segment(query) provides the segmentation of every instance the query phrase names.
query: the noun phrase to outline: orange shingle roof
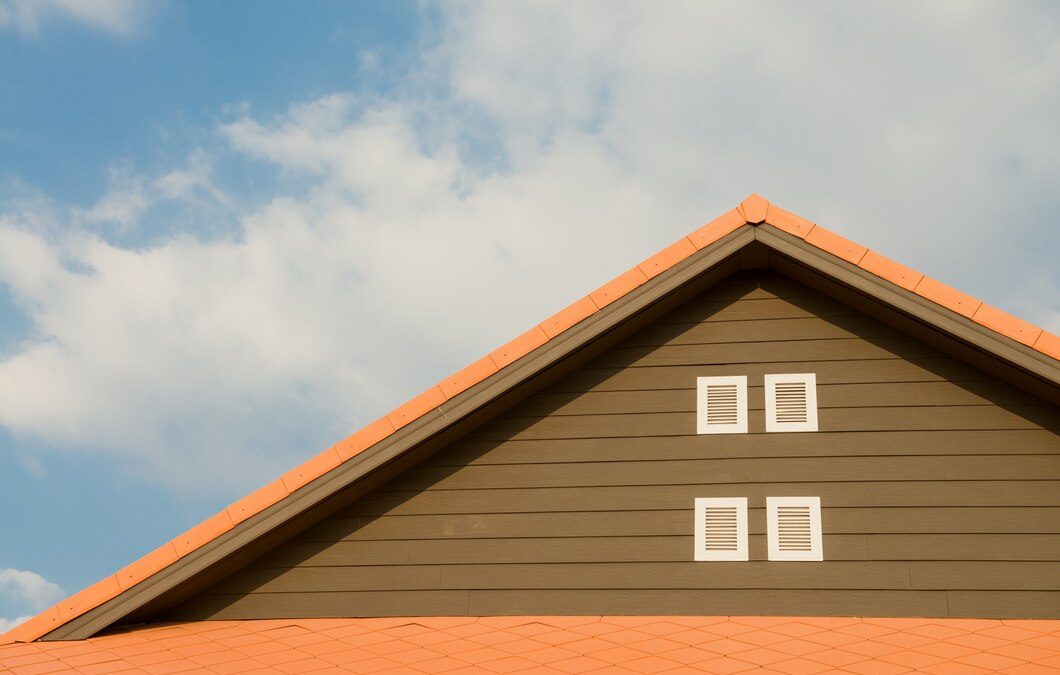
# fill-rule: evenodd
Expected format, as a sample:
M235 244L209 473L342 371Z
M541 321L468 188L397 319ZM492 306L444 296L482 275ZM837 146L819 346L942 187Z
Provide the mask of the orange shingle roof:
M980 325L1054 359L1060 359L1060 337L917 272L777 206L758 195L750 195L740 205L660 251L474 363L419 394L382 417L247 496L107 578L70 597L0 637L0 643L33 640L96 607L151 576L336 467L532 351L663 272L743 226L766 223Z
M766 673L807 674L834 672L889 675L917 671L941 675L998 672L1016 675L1052 674L1060 670L1060 621L1001 621L997 620L775 617L607 616L555 617L436 617L418 618L209 621L134 628L75 642L38 642L0 647L0 667L18 675L69 672L90 674L207 672L228 674L243 673L539 673Z

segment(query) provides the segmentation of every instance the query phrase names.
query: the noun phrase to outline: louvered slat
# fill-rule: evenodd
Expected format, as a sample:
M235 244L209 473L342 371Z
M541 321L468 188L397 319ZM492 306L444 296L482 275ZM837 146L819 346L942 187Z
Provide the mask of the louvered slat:
M707 385L707 411L706 415L708 425L732 425L738 423L738 390L735 384Z
M778 508L777 516L778 522L778 543L780 551L810 551L812 547L812 535L810 510L808 506L783 506Z
M704 510L705 530L705 548L709 551L738 551L738 536L737 509L733 507L708 507Z

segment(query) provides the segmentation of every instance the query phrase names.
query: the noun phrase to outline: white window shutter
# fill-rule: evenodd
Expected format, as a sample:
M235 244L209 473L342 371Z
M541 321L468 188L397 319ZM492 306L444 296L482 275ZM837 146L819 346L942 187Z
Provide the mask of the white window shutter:
M815 373L804 374L765 374L766 424L766 432L793 432L818 431L816 383Z
M696 498L694 508L695 517L694 540L695 544L694 561L748 561L747 498Z
M718 377L697 377L697 434L748 433L747 413L747 376L722 376Z
M768 558L772 561L823 561L823 540L820 501L820 497L767 497L767 522Z

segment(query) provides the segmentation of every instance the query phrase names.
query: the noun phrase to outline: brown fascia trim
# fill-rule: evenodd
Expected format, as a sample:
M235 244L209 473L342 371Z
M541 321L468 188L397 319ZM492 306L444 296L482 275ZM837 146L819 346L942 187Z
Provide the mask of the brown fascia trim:
M178 599L164 604L171 606L179 602L179 589L194 582L195 578L295 521L302 530L344 504L333 498L375 474L413 450L445 435L446 431L467 421L477 426L487 420L474 418L492 403L535 379L538 375L596 343L606 342L608 346L627 334L619 329L636 318L659 316L739 268L738 252L755 241L754 226L745 224L587 318L569 330L339 466L296 491L286 499L274 504L126 591L42 636L41 640L83 640L136 614L149 605L165 610L155 602L167 595ZM506 402L507 407L532 392L520 391L518 397ZM733 264L716 269L730 258ZM462 428L460 436L471 429Z
M1008 367L990 369L997 375L1051 402L1060 404L1060 362L1032 348L1004 336L861 268L805 242L801 239L767 224L756 226L755 239L781 257L780 262L773 258L771 266L849 305L854 298L844 296L841 287L893 310L908 320L888 321L888 317L879 317L907 333L920 333L911 322L939 333L964 346L963 350L950 345L948 349L936 341L936 345L964 360L973 360L979 365L985 356ZM798 267L816 273L818 281L799 273Z

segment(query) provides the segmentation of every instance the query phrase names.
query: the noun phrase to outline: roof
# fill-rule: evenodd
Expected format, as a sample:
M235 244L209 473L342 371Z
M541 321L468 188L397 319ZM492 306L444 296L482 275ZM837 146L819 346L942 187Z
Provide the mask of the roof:
M77 642L38 642L0 647L0 663L17 675L63 672L90 673L174 673L183 672L287 674L302 673L596 673L765 672L795 674L838 672L872 675L912 672L973 675L990 672L1027 675L1060 671L1060 621L1002 621L998 620L776 617L565 616L561 617L441 617L419 618L213 621L161 625L122 631Z
M405 440L399 451L404 452L430 433L436 434L482 406L483 399L500 397L501 388L486 386L502 377L526 378L556 362L554 354L578 347L571 335L593 333L587 328L624 303L631 303L627 315L662 296L648 294L645 290L666 280L671 289L734 255L755 241L833 275L844 273L860 290L889 303L900 303L915 320L958 335L975 348L1015 363L1054 388L1060 386L1060 337L961 292L785 210L754 194L740 205L675 242L494 351L418 395L358 431L127 566L0 636L0 642L32 641L60 629L53 637L88 637L130 613L127 607L102 617L100 608L118 597L128 598L133 611L164 591L142 592L140 600L131 598L165 571L185 565L187 576L214 562L206 553L214 545L217 558L226 551L218 541L235 549L283 519L275 513L277 505L300 502L317 504L394 457L367 457L382 447ZM321 489L309 500L306 491L339 472L349 474ZM95 612L91 622L82 616Z

